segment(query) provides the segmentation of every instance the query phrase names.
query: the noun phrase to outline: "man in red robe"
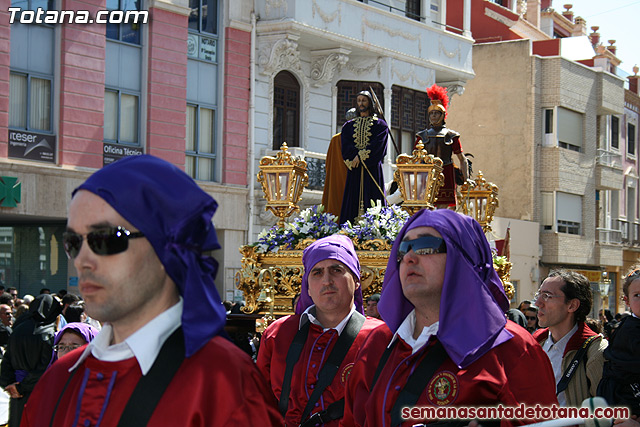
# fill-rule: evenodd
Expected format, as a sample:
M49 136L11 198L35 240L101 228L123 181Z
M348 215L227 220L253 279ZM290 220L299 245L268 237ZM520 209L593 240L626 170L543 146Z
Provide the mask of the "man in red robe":
M78 274L78 285L90 316L104 323L101 333L89 344L62 357L41 378L24 410L21 426L202 426L283 425L270 390L248 356L221 335L226 316L214 283L218 263L202 253L220 248L211 219L217 207L216 202L182 171L165 161L151 156L144 155L122 159L98 171L73 192L66 232L63 237L64 247Z
M344 389L354 363L357 350L373 328L382 325L381 321L363 316L363 303L360 285L360 265L351 239L343 235L334 235L317 240L303 252L304 273L300 299L296 308L297 314L279 319L267 328L263 336L257 359L257 366L269 383L274 395L279 401L280 410L288 426L314 426L320 424L327 426L337 426L342 414L344 402Z
M495 407L499 404L513 409L521 404L546 406L557 404L553 372L543 351L528 332L504 317L509 304L500 280L492 265L491 250L480 225L471 218L446 209L432 211L423 210L414 215L404 226L393 245L384 279L378 310L386 324L373 331L360 349L347 386L345 401L345 411L341 426L411 426L424 422L428 424L448 417L421 416L420 408L444 408ZM500 424L504 426L526 423L526 419L495 418L481 421L481 425ZM451 422L469 422L458 418L486 418L481 414L468 413L456 413ZM418 409L416 417L411 409Z

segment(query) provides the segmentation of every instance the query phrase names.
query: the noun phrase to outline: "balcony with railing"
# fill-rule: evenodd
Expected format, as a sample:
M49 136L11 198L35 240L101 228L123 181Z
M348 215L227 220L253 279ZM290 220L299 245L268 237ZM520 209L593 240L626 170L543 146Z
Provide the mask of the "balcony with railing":
M602 245L622 245L622 231L619 229L597 228L598 243Z
M370 0L366 3L352 0L280 0L258 2L257 8L258 20L257 29L258 41L270 42L269 38L283 36L293 43L311 50L313 56L315 52L322 53L332 49L344 49L339 54L350 57L405 57L408 61L443 74L438 80L449 78L455 79L455 73L472 75L471 53L473 41L468 30L447 26L444 17L435 21L431 16L406 6L409 2L397 6L390 0Z
M602 149L597 149L596 166L596 186L598 189L611 190L618 190L623 187L623 179L622 158L621 154L613 151Z

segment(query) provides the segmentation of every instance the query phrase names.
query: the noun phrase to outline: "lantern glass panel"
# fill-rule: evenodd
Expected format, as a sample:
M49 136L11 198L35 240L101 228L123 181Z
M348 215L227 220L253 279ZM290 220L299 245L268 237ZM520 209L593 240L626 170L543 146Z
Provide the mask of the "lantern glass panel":
M279 175L280 188L279 195L279 200L287 200L288 195L289 183L289 175L290 174L287 173Z

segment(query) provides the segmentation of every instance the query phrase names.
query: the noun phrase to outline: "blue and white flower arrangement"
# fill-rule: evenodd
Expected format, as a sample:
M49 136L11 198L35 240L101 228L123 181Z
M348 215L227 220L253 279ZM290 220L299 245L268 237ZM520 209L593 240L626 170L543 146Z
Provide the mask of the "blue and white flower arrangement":
M295 249L299 243L307 239L317 239L338 233L344 234L359 242L364 242L377 239L392 243L409 217L408 213L396 205L388 206L382 206L381 201L376 201L366 212L363 216L356 219L353 224L349 222L338 226L338 219L335 215L325 212L322 205L314 206L304 210L283 228L276 226L263 230L258 236L258 241L254 244L257 253L266 253L271 252L276 253L280 250L288 250Z

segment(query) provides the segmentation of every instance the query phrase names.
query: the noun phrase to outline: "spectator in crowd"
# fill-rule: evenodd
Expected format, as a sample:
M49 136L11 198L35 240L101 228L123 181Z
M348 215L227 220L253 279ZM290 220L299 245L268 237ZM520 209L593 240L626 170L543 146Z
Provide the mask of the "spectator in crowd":
M590 329L597 334L602 334L603 330L603 328L602 323L598 320L590 317L586 317L585 323L589 329Z
M282 425L272 395L251 359L223 336L225 313L214 282L218 266L213 258L204 254L220 248L212 219L218 204L180 169L163 160L147 154L121 159L97 171L73 192L63 244L78 273L78 285L89 315L105 323L99 335L83 349L73 352L55 362L46 373L32 394L23 416L22 426L118 425L137 426L211 426Z
M86 323L87 317L85 313L85 308L83 304L77 303L79 304L74 304L67 307L65 314L65 318L68 323L76 322L77 323Z
M526 328L529 332L533 334L539 328L538 319L537 314L538 316L538 308L533 305L525 309L524 314L527 321L527 325Z
M227 315L228 315L232 312L231 311L233 304L231 301L226 300L222 302L225 309Z
M406 222L393 245L383 282L379 311L386 324L374 330L358 352L347 385L343 426L408 426L446 420L402 419L401 412L402 407L487 406L502 405L512 407L522 404L547 406L557 403L552 369L542 350L529 333L506 318L505 313L509 306L502 283L493 267L491 250L481 226L471 218L446 209L432 211L422 209ZM503 419L501 425L511 425L519 421Z
M18 298L18 292L17 288L13 287L8 287L6 290L6 292L10 294L14 300Z
M630 307L632 314L624 318L609 339L609 345L604 352L605 361L602 379L598 387L598 395L604 397L611 406L628 406L635 417L640 416L640 269L636 267L626 276L623 285L623 298L626 304Z
M0 385L11 396L9 427L19 427L23 408L36 384L48 366L52 351L55 332L54 324L62 308L59 302L50 295L42 294L37 297L30 307L28 316L17 322L10 337L8 346L0 367Z
M29 306L34 299L35 299L32 295L28 294L23 297L23 302L24 304Z
M40 295L45 294L51 294L51 290L48 288L42 288L39 293Z
M526 309L532 306L532 302L529 300L524 300L519 304L518 309L523 313L524 313Z
M81 347L91 342L98 335L99 331L92 326L84 323L70 322L56 334L54 342L54 349L49 366L55 362L55 361L76 349Z
M368 297L367 300L366 311L366 315L373 318L380 319L380 315L377 308L378 303L380 299L380 294L376 293Z
M12 307L14 306L14 299L11 295L6 292L0 294L0 304L3 304L8 305Z
M0 358L3 354L12 332L13 319L12 312L13 311L11 306L6 304L0 304Z
M613 331L618 326L618 322L615 320L613 315L609 309L602 309L599 313L599 317L602 323L603 327L603 332L604 336L608 339L611 335Z
M15 321L17 322L23 315L28 313L29 309L29 306L25 304L21 304L16 308L15 317Z
M506 317L513 322L524 328L526 328L526 319L524 315L520 310L516 309L509 309L506 313Z
M313 426L320 424L327 426L337 426L342 415L344 388L358 349L372 329L383 324L378 319L364 318L362 295L360 287L360 265L353 243L349 237L342 235L334 235L317 240L304 250L303 257L304 273L301 286L301 295L294 315L279 319L270 325L264 333L258 353L257 366L267 380L276 398L286 425L291 426Z
M538 317L541 328L534 335L549 357L554 371L559 402L561 406L580 407L585 399L596 396L596 390L601 378L604 359L603 354L608 342L601 336L591 330L584 322L592 307L592 294L589 280L581 274L565 270L551 271L540 287L534 302L538 309ZM574 359L579 363L578 368L572 367ZM582 353L580 348L586 348Z

